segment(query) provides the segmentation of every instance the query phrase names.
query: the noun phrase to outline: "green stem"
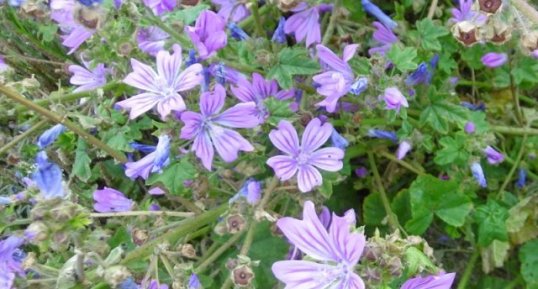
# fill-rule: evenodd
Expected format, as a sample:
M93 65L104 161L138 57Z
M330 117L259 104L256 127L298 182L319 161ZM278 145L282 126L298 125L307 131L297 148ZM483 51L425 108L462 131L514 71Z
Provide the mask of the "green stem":
M206 259L193 271L197 274L199 274L203 272L211 265L224 253L231 247L236 243L237 243L244 233L244 231L237 233L234 235L229 239Z
M425 173L425 171L423 167L416 168L412 165L406 162L407 161L400 160L393 155L387 152L383 151L379 151L379 154L384 157L394 162L395 162L411 171L418 175L424 175Z
M175 243L180 238L212 222L228 209L228 204L226 203L210 211L208 211L189 219L185 220L179 227L160 236L150 241L128 253L121 263L126 264L133 260L142 260L153 252L153 248L164 241L167 241L171 243Z
M125 212L121 212L101 213L91 213L90 216L91 218L95 218L118 217L141 216L160 216L179 217L186 218L195 216L193 212L186 212L164 211L127 211Z
M9 98L19 103L54 122L63 124L66 127L81 137L87 142L98 148L102 149L104 151L121 163L127 162L126 156L122 153L110 147L69 120L68 121L67 116L58 114L34 103L15 91L3 85L0 85L0 92Z
M339 9L342 3L342 0L335 0L328 26L325 31L322 42L325 46L326 45L328 44L334 32L336 23L338 18L339 17L340 17L339 13Z
M501 126L490 126L491 130L495 132L504 134L513 135L538 135L538 129L528 128L530 127L522 128L517 127Z
M525 134L522 139L521 146L515 160L514 161L512 167L509 172L499 190L498 194L502 194L510 182L513 176L519 165L524 154L525 148L525 144L527 139L527 135Z
M4 154L18 143L40 129L42 127L49 121L45 120L41 120L29 129L12 139L11 141L0 148L0 155Z
M251 5L252 15L254 19L256 33L259 37L263 37L264 35L264 30L262 24L263 26L261 19L259 11L258 1L256 0L255 0L251 2L252 6Z
M427 18L431 20L431 18L432 20L435 13L436 8L437 9L438 4L438 0L432 0L428 11Z
M147 16L147 18L150 22L158 27L167 33L181 44L182 48L191 46L191 44L189 40L183 34L179 33L165 24L160 18L154 15L152 11L147 8L149 12Z
M467 264L466 268L458 285L457 289L464 289L468 288L467 285L472 274L473 270L480 255L478 248L475 248L475 249L468 264Z
M239 23L239 26L244 29L251 26L255 20L255 19L254 15L251 15ZM264 5L263 7L259 8L258 9L258 17L265 15L269 10L270 9L270 5Z
M532 179L536 181L538 181L538 175L529 170L527 172L527 176ZM509 156L505 156L505 160L509 163L513 165L515 164L515 160L511 159Z
M523 280L522 276L520 275L518 275L518 277L508 284L505 288L506 289L511 289L516 287L516 286L521 284Z
M400 229L405 234L407 233L403 230L391 208L390 203L382 183L380 175L378 171L374 156L371 152L368 152L368 157L371 169L374 175L374 180L378 188L381 198L384 207L388 218L388 223L392 230L396 230Z
M508 62L509 67L510 87L513 101L516 118L518 122L520 125L524 124L524 120L522 112L520 107L519 98L518 88L516 86L514 78L512 71L512 58L510 58Z

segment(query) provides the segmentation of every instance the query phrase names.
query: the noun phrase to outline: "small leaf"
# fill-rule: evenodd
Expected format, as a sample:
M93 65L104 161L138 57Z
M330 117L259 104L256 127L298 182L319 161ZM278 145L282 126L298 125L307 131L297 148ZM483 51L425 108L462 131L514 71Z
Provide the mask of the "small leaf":
M288 119L293 116L294 116L294 112L289 107L291 102L278 99L271 97L263 101L269 113L269 117L267 121L271 124L276 126L280 121L284 119Z
M308 57L308 51L303 48L285 48L279 52L277 64L273 66L267 75L268 78L275 79L283 89L288 89L292 87L293 81L292 77L295 75L311 75L318 72L320 68L317 62Z
M469 157L469 153L464 149L466 140L466 136L461 132L454 134L454 137L448 136L441 138L439 142L443 148L437 151L436 155L434 159L435 163L442 166L447 165L455 164L460 166L464 166L467 161Z
M173 194L179 194L183 193L184 187L184 181L194 178L196 171L195 167L193 166L187 158L182 158L179 162L175 162L164 169L162 173L153 173L150 177L146 182L147 185L153 185L157 183L163 184L168 191Z
M426 50L430 50L439 51L442 49L441 43L438 38L442 36L446 35L450 32L444 26L435 25L431 19L424 19L417 22L417 29L420 35L421 46Z
M475 219L478 225L478 244L484 247L489 245L494 241L492 240L508 241L508 235L505 223L508 217L508 210L497 202L490 199L486 204L478 207L475 213Z
M174 12L167 14L167 21L170 22L174 22L178 21L183 23L185 25L189 25L193 23L197 18L199 14L205 10L210 8L210 6L206 4L200 4L195 6L182 9L176 9Z
M77 148L75 152L75 160L72 169L72 173L76 176L81 180L85 182L91 177L91 170L90 166L91 160L87 154L86 149L87 151L87 145L82 138L79 138L77 144Z
M414 70L418 67L417 60L417 50L412 47L404 47L403 49L397 45L393 45L387 55L388 59L391 60L399 71L404 72Z
M521 274L523 278L527 284L527 289L534 289L538 288L538 254L535 252L538 252L538 239L529 242L522 246L519 252L519 259L521 263Z

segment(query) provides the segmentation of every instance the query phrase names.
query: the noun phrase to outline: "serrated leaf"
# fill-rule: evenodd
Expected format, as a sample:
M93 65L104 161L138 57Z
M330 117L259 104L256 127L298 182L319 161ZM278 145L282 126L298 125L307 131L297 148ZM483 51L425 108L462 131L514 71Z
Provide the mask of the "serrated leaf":
M290 101L279 100L272 97L265 100L264 103L269 113L269 117L267 121L271 124L276 126L280 121L284 119L288 119L294 115L294 112L290 108Z
M442 166L447 165L455 164L460 166L464 166L467 161L469 157L469 153L464 149L466 140L466 136L461 132L454 134L454 137L448 136L441 138L439 142L443 149L438 150L434 159L435 163Z
M421 125L427 125L442 134L447 134L449 129L449 124L454 123L462 125L467 121L468 117L468 111L462 107L441 99L433 102L423 110L420 116L420 121Z
M82 138L79 138L77 144L77 148L75 152L75 160L73 164L72 171L71 173L76 176L81 180L85 182L91 177L91 170L90 166L91 160L87 153L87 145Z
M392 62L399 71L404 72L414 70L418 67L417 56L417 50L412 47L406 47L402 48L397 45L393 45L390 50L387 54L388 59L392 61Z
M429 50L440 51L442 48L441 44L438 38L448 34L449 33L448 29L442 26L437 25L430 19L424 19L416 23L418 32L419 30L421 45L425 50Z
M279 52L277 64L274 65L268 73L266 77L276 80L283 89L288 89L292 87L294 75L311 75L318 72L320 68L317 62L308 57L308 53L306 49L302 48L285 48Z
M508 241L508 235L505 223L508 217L508 210L497 202L490 199L486 204L478 207L474 215L478 226L478 244L483 247L488 246L494 241L492 240Z
M333 185L332 181L325 179L323 179L323 182L321 186L319 188L318 186L318 190L326 199L330 199L333 193Z
M187 158L182 158L181 160L170 165L164 169L162 173L153 173L150 177L146 182L147 185L153 185L159 183L163 184L168 191L172 194L181 194L184 189L184 181L188 180L193 179L196 173L196 169L190 162Z
M382 225L383 220L387 216L380 196L378 192L372 193L368 195L365 199L363 203L363 213L364 223L367 225L377 226Z
M177 9L173 12L166 15L167 19L168 22L173 21L179 21L186 25L189 25L193 23L197 18L200 13L205 10L210 8L210 6L206 4L200 4L195 6L186 8L184 9Z

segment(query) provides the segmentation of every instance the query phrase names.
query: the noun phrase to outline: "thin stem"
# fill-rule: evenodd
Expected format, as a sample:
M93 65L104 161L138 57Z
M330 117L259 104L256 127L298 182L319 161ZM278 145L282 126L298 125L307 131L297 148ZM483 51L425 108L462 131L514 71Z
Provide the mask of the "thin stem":
M516 117L519 124L524 124L524 119L520 108L518 88L516 86L514 78L512 71L512 58L510 58L508 62L509 68L510 86L514 107Z
M41 120L29 129L14 138L9 142L2 147L0 149L0 155L4 154L5 153L21 141L29 136L30 136L35 132L37 131L49 121L45 120Z
M232 279L231 278L227 278L225 282L221 288L222 289L228 289L232 287L233 283Z
M399 223L394 213L391 208L389 200L387 196L380 177L375 160L374 155L370 152L368 152L368 157L371 169L374 175L374 180L378 188L379 193L388 218L388 222L390 227L394 230L401 229L404 234L405 232Z
M168 198L174 201L178 201L182 205L190 211L194 213L195 214L199 214L203 212L203 210L198 207L193 203L189 200L180 196L168 196Z
M533 129L528 127L522 128L517 127L501 126L490 126L491 130L494 132L510 135L538 135L538 129Z
M57 123L60 123L64 125L69 129L81 137L87 142L98 148L100 148L121 163L126 163L128 160L124 154L110 147L72 122L66 118L67 116L58 114L40 106L27 99L17 92L3 85L0 85L0 93L2 93L11 99L25 106L39 114Z
M244 231L237 233L234 235L229 239L212 254L199 265L194 271L197 275L203 272L211 265L224 253L232 246L243 236L244 232Z
M102 213L91 213L89 217L96 218L118 217L141 216L162 216L179 217L186 218L193 217L195 214L191 212L184 212L164 211L128 211L124 212L120 212Z
M251 15L239 23L239 26L244 29L244 28L252 26L252 25L255 20L254 14ZM269 10L271 5L264 5L263 7L259 8L258 9L258 17L265 15Z
M63 66L67 64L67 63L60 62L42 59L39 59L21 55L20 54L17 54L13 55L9 55L4 57L7 59L13 59L17 60L22 59L26 60L30 62L42 63L51 64L59 66Z
M158 17L154 15L152 11L148 8L147 9L149 12L147 17L146 17L150 22L158 27L162 30L169 34L169 35L180 43L182 47L187 47L191 46L189 40L182 34L169 27Z
M538 11L535 9L524 0L512 0L512 3L516 9L517 9L530 20L536 24L538 24Z
M325 31L322 42L324 45L328 44L334 32L336 23L339 16L340 16L338 12L339 9L342 3L342 0L335 0L334 3L330 20L328 25Z
M264 35L264 31L263 26L260 15L259 10L258 2L259 1L255 0L251 2L252 6L251 5L252 15L254 19L256 33L259 37L263 37Z
M252 220L253 221L249 227L248 231L242 246L239 254L242 255L246 256L253 242L254 238L254 234L257 223L256 221Z
M472 274L473 270L480 255L478 248L475 248L475 249L468 264L467 264L466 268L458 285L457 289L463 289L467 288L467 284L469 281L470 277Z
M431 20L431 18L432 20L435 13L435 11L437 8L438 4L438 0L432 0L431 4L428 11L427 18Z
M395 162L411 171L418 175L423 175L425 174L425 170L422 167L416 168L412 165L406 162L407 161L400 160L393 155L384 151L380 151L379 154L388 159L394 162Z
M518 154L515 159L511 169L510 170L499 190L498 194L502 194L510 182L521 161L522 158L525 150L525 145L527 138L527 137L526 133L523 137L520 148Z

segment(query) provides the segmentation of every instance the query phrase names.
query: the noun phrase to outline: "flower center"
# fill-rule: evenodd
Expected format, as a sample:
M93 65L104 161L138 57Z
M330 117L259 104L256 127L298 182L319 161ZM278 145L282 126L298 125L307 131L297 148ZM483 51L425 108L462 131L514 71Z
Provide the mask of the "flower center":
M174 87L172 87L164 77L160 76L156 79L156 85L161 93L162 96L166 98L173 96L175 94L175 90Z
M296 156L296 160L299 166L300 165L304 165L309 163L310 155L306 153L302 152L301 152Z

